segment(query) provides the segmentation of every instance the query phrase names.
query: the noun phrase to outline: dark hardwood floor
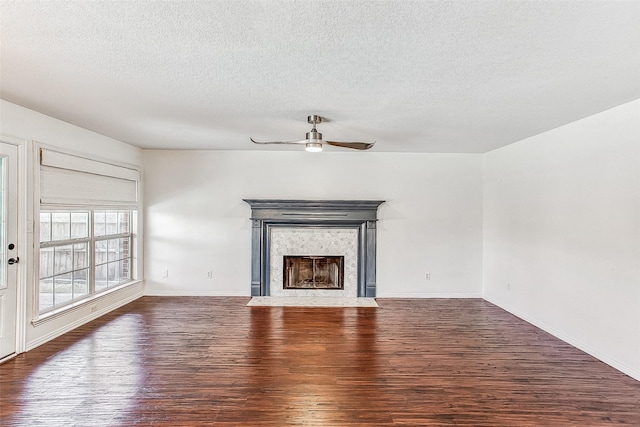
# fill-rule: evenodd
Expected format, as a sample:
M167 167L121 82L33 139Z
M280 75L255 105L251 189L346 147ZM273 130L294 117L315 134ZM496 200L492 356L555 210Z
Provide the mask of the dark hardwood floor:
M640 383L494 306L480 299L379 299L380 308L304 308L246 307L247 297L145 297L133 303L0 366L0 413L2 426L112 426L155 425L180 426L216 425L225 426L419 426L442 425L492 426L598 426L620 424L640 426Z

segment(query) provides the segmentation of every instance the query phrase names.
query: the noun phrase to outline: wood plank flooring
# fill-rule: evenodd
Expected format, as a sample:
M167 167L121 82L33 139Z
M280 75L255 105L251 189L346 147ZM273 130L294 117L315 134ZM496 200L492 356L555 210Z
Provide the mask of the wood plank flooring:
M494 426L598 426L623 424L640 426L640 383L494 306L480 299L379 299L380 308L245 307L249 297L144 297L114 312L0 366L0 425L5 426L321 426L424 426L439 425Z

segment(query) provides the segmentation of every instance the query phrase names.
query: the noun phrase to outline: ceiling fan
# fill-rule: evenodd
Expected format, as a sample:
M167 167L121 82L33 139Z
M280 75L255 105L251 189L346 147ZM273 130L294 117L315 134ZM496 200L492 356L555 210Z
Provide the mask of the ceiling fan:
M252 138L250 138L253 143L258 144L298 144L305 145L305 150L311 152L320 152L323 148L323 143L333 146L361 150L366 150L371 148L376 143L357 142L323 141L321 133L316 130L316 125L322 122L323 118L318 115L310 115L307 119L308 123L313 125L312 129L306 134L306 139L295 141L271 141L265 142L257 141Z

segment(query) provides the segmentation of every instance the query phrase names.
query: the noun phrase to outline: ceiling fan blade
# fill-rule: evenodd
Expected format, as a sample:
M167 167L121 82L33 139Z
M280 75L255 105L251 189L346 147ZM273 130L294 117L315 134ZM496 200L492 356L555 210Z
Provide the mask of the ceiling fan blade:
M252 138L250 138L251 141L256 144L305 144L309 141L305 140L293 141L257 141Z
M330 141L324 141L329 145L360 150L366 150L371 148L374 146L375 142L371 143L361 142L350 142Z

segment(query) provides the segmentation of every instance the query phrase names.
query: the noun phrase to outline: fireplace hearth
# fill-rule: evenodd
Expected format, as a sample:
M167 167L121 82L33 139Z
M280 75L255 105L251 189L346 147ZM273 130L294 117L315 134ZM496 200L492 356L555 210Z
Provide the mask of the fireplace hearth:
M283 256L284 273L283 278L283 289L335 289L339 290L344 289L344 256Z

